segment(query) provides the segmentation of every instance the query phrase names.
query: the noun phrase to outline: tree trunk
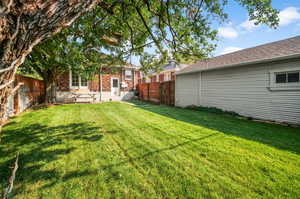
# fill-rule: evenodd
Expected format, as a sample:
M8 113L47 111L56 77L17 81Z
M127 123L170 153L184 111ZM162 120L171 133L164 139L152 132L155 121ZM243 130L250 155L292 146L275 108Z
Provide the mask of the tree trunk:
M63 28L70 25L77 18L83 13L94 7L100 0L50 0L46 1L36 0L35 1L29 0L0 0L0 132L4 122L4 115L6 111L8 98L12 90L11 86L15 77L17 69L24 61L26 56L31 52L33 47L46 38L58 32Z
M53 81L50 79L44 77L43 79L44 85L44 91L45 95L44 102L45 104L52 103L52 91Z

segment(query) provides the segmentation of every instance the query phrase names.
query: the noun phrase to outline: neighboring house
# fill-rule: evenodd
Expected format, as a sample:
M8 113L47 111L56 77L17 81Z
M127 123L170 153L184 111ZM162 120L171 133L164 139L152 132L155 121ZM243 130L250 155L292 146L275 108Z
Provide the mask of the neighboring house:
M175 105L183 107L193 105L209 107L216 107L228 111L233 111L242 115L267 120L300 124L300 36L288 39L250 48L198 62L187 67L176 74Z
M67 72L61 76L57 83L56 100L59 102L88 102L111 101L128 100L134 96L134 92L137 84L140 73L137 67L130 65L119 67L110 67L102 69L102 71L94 75L89 81L85 78L79 76L75 73L71 71Z
M179 71L188 65L182 64L175 63L177 62L173 60L170 60L168 64L163 65L160 72L149 72L147 75L146 83L147 82L162 82L166 81L175 80L176 76L175 77L175 72Z

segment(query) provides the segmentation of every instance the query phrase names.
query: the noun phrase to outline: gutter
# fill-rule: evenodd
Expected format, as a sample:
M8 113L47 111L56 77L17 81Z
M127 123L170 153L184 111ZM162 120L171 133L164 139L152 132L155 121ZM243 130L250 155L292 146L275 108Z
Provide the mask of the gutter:
M180 71L175 73L175 75L179 75L190 74L198 72L207 71L223 69L228 68L236 67L240 66L256 64L272 62L277 61L285 60L287 59L300 58L300 53L296 54L294 54L286 56L272 58L270 59L263 59L254 61L238 63L239 64L228 65L216 67L204 68L201 69L201 68L195 70L189 71L183 72L185 71L180 72Z

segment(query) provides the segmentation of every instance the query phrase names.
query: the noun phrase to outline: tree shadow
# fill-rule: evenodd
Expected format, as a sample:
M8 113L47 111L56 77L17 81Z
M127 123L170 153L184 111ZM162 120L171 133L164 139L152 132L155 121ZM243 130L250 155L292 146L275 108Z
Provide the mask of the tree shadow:
M147 158L148 157L159 153L176 149L176 148L191 144L192 143L198 142L218 135L218 133L212 133L214 134L209 134L209 135L198 138L190 139L192 138L184 138L188 140L177 144L168 146L163 148L150 151L140 156L135 157L127 156L128 160L123 161L118 163L106 165L101 168L105 170L106 170L116 166L120 166L132 162L130 163L134 163L136 161L142 160Z
M280 149L289 151L300 155L300 128L290 127L277 124L273 124L241 119L235 116L229 115L231 114L214 113L203 111L187 109L176 107L170 107L162 105L156 105L144 102L133 100L135 101L129 101L136 107L148 111L173 119L194 125L195 125L218 131L231 136L236 136L253 141L258 142Z
M25 125L24 127L18 129L18 124L14 124L14 127L10 126L8 129L4 128L3 136L0 148L0 189L4 187L11 173L11 167L14 163L16 151L20 152L19 161L19 168L17 172L16 180L15 193L20 193L28 182L32 183L45 180L56 181L59 177L60 174L55 169L45 170L45 166L50 163L61 158L66 155L76 150L76 144L72 144L72 146L68 146L65 142L75 141L92 142L96 142L102 140L103 134L101 127L88 123L73 123L65 125L61 125L52 127L36 123L36 124ZM71 179L69 178L79 176L74 171L72 176L66 177L66 179Z

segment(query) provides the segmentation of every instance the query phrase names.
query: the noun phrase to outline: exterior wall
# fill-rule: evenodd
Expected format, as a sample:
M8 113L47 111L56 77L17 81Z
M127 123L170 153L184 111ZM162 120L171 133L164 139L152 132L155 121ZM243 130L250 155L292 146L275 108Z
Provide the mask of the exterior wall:
M111 78L119 78L120 83L122 81L121 76L120 74L102 74L102 91L106 92L110 92L111 90Z
M150 77L150 82L157 82L157 78L156 75Z
M199 73L193 73L195 74L180 75L176 77L175 86L175 105L183 107L191 105L198 105L198 98L200 89L199 88L200 84L199 79Z
M175 72L171 72L171 80L176 80L176 77Z
M104 69L102 75L96 74L92 79L88 81L88 88L82 89L70 89L70 81L69 72L64 73L59 79L57 83L57 90L56 95L57 101L62 102L72 102L73 100L74 92L88 95L92 94L96 97L96 101L100 101L100 99L103 101L108 101L127 100L133 97L135 88L138 83L138 77L140 74L140 72L132 69L133 75L131 80L125 80L125 68L118 68L116 69ZM111 78L119 78L119 83L124 82L127 84L127 87L120 87L120 92L118 96L111 96ZM101 86L102 86L102 93L101 97L100 95ZM86 99L86 101L92 101L92 97L91 99ZM101 84L100 75L102 79L102 85Z
M34 104L36 104L42 102L44 98L44 86L42 81L37 79L20 75L16 75L15 81L14 85L16 86L20 83L24 84L17 90L17 91L14 95L9 97L8 102L8 109L5 118L8 118L18 114L24 111L28 108Z
M150 78L150 81L144 81L146 82L139 81L142 83L158 82L162 82L175 80L176 78L175 71L163 71L154 75L149 76L148 78Z
M105 101L115 101L128 100L133 98L135 94L134 91L121 91L119 96L112 96L110 91L108 92L103 91L101 95L100 92L97 92L87 91L83 93L88 95L90 94L94 94L95 96L95 100L94 102ZM58 102L74 102L72 92L66 91L57 91L56 97ZM81 100L80 102L92 102L94 101L90 98L90 99Z
M164 73L160 74L159 75L159 82L163 82L164 80Z
M270 71L283 70L287 70L297 68L300 70L300 61L294 60L295 61L273 63L247 66L217 70L205 71L201 72L200 88L199 97L197 105L209 107L217 107L229 111L233 111L245 116L256 118L263 119L300 124L300 89L296 90L270 90ZM176 95L179 99L178 106L186 106L195 103L193 94L196 90L188 89L188 87L193 85L192 81L197 81L192 78L189 78L190 75L178 75L177 80ZM192 95L192 100L186 100Z
M59 78L57 84L57 89L61 91L68 91L70 89L69 86L70 85L69 78L69 72L66 72L62 74Z
M95 92L100 90L100 78L99 80L100 75L98 74L96 74L92 79L88 81L88 86L89 90Z

